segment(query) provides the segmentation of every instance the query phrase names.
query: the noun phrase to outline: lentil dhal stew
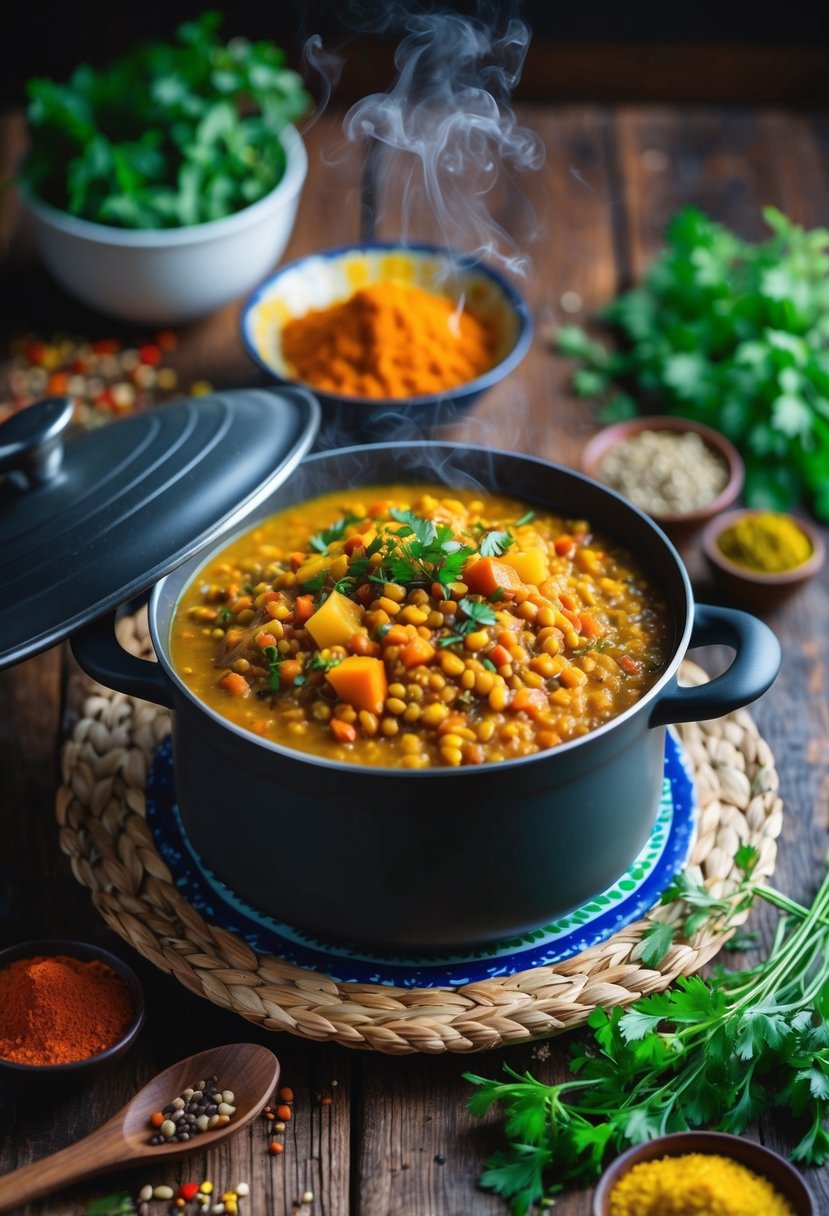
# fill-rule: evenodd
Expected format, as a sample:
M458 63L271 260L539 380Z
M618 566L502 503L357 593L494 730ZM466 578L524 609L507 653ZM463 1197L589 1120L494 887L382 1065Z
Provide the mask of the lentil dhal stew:
M507 498L425 485L389 485L335 493L287 508L232 543L205 566L181 596L172 625L171 648L175 668L194 695L235 724L285 747L352 764L403 769L472 765L530 755L584 735L628 709L650 689L665 668L670 650L668 611L661 596L629 553L583 520L566 519Z

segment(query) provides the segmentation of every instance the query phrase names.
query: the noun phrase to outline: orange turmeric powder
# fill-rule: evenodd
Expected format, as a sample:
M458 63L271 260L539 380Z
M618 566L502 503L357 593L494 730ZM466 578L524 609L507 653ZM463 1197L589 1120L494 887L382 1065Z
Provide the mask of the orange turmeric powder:
M486 371L494 363L494 334L488 324L450 300L416 287L385 281L361 289L344 301L291 320L283 327L282 351L297 378L322 390L346 395L374 398L402 398L435 393L465 383Z

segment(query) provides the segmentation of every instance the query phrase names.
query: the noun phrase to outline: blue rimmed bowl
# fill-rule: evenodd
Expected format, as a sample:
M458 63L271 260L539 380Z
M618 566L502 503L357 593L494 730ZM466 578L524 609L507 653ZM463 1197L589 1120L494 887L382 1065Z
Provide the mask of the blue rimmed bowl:
M452 423L485 392L509 374L521 362L531 343L533 327L528 306L505 277L472 257L436 246L369 243L341 247L310 254L282 267L253 292L244 305L240 316L241 336L248 353L271 378L283 385L304 384L293 373L282 351L282 331L287 321L346 300L360 288L382 282L405 283L460 302L491 325L497 335L492 366L480 376L441 392L410 397L378 398L331 393L307 384L319 399L323 412L323 447L342 442L426 437L439 427Z

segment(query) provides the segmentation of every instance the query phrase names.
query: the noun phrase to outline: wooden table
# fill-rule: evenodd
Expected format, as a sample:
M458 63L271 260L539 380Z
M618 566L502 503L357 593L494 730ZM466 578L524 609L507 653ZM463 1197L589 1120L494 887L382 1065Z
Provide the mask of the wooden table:
M147 1026L135 1050L84 1089L31 1097L3 1092L0 1108L0 1171L4 1172L53 1151L91 1130L120 1106L155 1070L190 1052L224 1041L261 1040L275 1049L297 1101L282 1157L269 1157L265 1127L259 1122L213 1155L198 1153L172 1177L250 1182L249 1216L293 1214L304 1191L316 1196L302 1216L486 1216L507 1211L501 1200L475 1187L482 1161L499 1143L498 1119L481 1122L466 1113L465 1067L495 1076L504 1061L550 1080L562 1075L569 1043L553 1040L549 1059L539 1061L529 1044L476 1057L387 1058L265 1033L195 997L142 960L103 926L59 850L53 807L72 671L65 648L59 647L0 676L0 945L63 932L105 943L131 958L147 988ZM691 201L752 239L764 234L760 206L772 202L804 224L829 223L829 119L755 110L536 108L521 112L547 145L546 166L520 183L535 211L536 239L531 242L512 195L495 198L496 217L533 256L525 290L538 320L535 347L521 367L483 399L455 434L460 441L484 441L575 465L583 441L597 426L592 410L568 394L566 363L548 352L544 333L568 318L560 302L582 300L581 320L641 272L660 247L665 222L680 205ZM820 878L827 844L829 690L829 571L768 620L783 642L784 662L778 682L752 712L775 753L786 811L775 882L795 899L810 900ZM341 142L338 116L330 114L307 133L311 168L288 257L358 236L360 157L353 149L333 156ZM58 328L103 337L114 329L63 297L37 266L11 197L6 198L0 220L6 267L0 307L3 335L32 329L46 337ZM256 384L256 373L240 347L235 305L183 332L176 360L183 379L199 376L218 386ZM120 1187L134 1191L150 1179L145 1171L92 1183L26 1209L27 1213L81 1213L89 1200ZM581 1191L559 1201L561 1216L588 1216L591 1195ZM780 1149L786 1146L781 1127L767 1119L751 1134ZM0 167L8 163L20 127L9 121L0 148ZM810 1185L829 1211L829 1177L813 1171ZM764 906L753 917L766 946L775 916ZM696 580L699 556L691 551L688 564ZM393 215L380 230L394 235ZM698 599L711 594L699 580Z

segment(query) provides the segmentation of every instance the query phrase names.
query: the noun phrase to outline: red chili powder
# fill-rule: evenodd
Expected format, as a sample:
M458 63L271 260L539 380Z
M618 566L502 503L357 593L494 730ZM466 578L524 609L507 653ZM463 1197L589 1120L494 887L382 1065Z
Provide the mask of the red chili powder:
M89 1058L117 1042L126 1030L134 1012L129 990L121 978L107 965L96 960L86 962L58 955L17 960L0 972L0 1057L9 1061L31 1065L63 1064Z

